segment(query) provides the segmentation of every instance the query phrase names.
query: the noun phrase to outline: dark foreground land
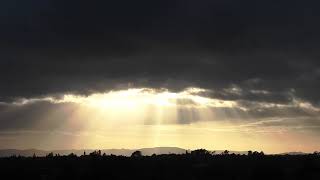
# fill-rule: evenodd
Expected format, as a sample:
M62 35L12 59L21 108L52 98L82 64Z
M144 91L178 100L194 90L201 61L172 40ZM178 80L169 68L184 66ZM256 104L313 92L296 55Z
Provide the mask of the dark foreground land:
M62 156L50 154L46 157L9 157L0 159L0 165L1 179L17 179L21 180L26 179L34 180L41 179L82 179L91 180L106 179L147 180L156 179L162 180L169 179L228 179L265 179L269 180L276 179L289 179L287 180L302 179L309 180L311 179L320 180L320 154L298 155L273 155L253 154L247 155L223 154L215 155L205 151L200 150L185 154L177 155L172 154L168 155L162 155L142 156L139 152L134 154L130 157L108 155L102 155L97 152L89 155L84 155L79 157L73 154L66 156Z

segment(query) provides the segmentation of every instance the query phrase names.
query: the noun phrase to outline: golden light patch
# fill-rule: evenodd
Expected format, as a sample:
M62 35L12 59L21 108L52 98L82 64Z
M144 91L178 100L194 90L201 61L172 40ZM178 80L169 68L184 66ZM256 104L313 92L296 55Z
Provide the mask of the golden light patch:
M78 96L70 94L64 95L62 99L58 100L52 100L53 102L58 103L62 103L69 102L76 103L88 106L92 106L102 108L113 108L117 107L126 108L132 108L140 106L152 105L157 106L175 106L180 105L198 107L232 107L236 106L236 102L230 101L224 101L200 96L196 94L205 90L204 89L194 88L189 88L184 91L180 92L171 92L165 89L161 91L155 89L145 88L139 89L132 89L116 91L112 91L104 93L97 93L87 96ZM180 100L185 100L183 104L176 104Z

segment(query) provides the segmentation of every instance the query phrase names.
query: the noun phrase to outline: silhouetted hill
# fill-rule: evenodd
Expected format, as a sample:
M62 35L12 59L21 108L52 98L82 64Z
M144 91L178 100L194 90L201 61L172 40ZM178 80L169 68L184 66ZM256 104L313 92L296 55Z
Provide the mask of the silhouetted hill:
M33 156L33 154L36 154L38 156L44 156L50 152L48 151L33 149L20 150L16 149L1 149L0 152L0 157L6 157L14 155L29 156Z
M309 153L299 152L284 152L286 153L281 153L281 155L305 155Z
M175 147L158 147L154 148L147 148L137 149L142 152L143 155L148 155L146 156L150 155L149 156L153 154L182 154L186 153L186 149L179 148Z

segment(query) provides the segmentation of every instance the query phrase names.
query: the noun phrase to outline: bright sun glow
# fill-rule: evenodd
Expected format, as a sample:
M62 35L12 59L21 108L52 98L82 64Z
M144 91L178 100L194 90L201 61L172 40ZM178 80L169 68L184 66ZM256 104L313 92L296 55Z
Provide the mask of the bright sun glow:
M199 93L205 91L204 89L194 88L189 88L184 91L180 92L171 92L166 89L158 90L147 88L142 88L140 89L132 89L116 91L112 91L105 93L99 93L90 95L86 97L82 96L70 95L64 95L63 99L57 100L51 100L56 103L69 102L78 103L83 105L92 106L100 108L133 108L141 106L151 105L158 106L167 106L167 107L180 105L183 106L202 107L206 106L217 107L232 107L236 105L236 103L231 101L222 101L208 98L197 95Z

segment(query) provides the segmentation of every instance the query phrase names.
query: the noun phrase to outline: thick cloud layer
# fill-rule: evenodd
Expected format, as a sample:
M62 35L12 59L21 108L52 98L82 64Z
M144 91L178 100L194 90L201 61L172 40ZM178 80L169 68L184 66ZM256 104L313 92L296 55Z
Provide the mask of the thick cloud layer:
M119 88L140 87L169 88L172 92L193 86L207 89L212 92L205 94L214 98L288 104L296 97L318 105L320 100L320 73L319 48L320 42L320 23L319 1L256 1L252 0L244 1L233 0L213 1L209 0L195 1L190 0L90 1L34 0L30 1L18 0L5 0L0 2L0 44L1 50L0 59L0 101L9 102L22 97L27 98L68 93L85 94Z

